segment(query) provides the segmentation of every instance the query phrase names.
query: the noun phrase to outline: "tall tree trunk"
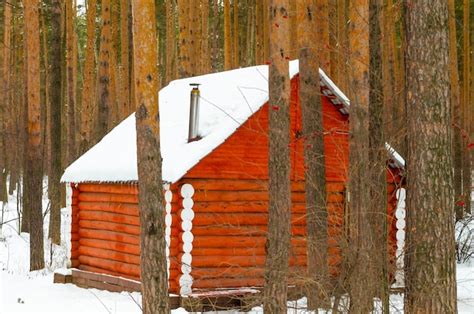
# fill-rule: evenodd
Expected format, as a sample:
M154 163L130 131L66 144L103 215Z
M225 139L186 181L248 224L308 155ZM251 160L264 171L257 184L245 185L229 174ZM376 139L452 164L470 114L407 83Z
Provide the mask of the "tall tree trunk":
M455 207L456 219L462 219L463 215L463 205L464 201L463 192L463 178L462 174L463 168L463 147L462 132L463 124L461 107L458 62L456 26L455 5L455 0L448 0L449 18L449 67L451 98L451 107L453 127L453 147L454 179Z
M209 30L208 26L209 8L209 0L204 0L201 4L201 56L200 61L201 65L200 74L206 74L210 72L210 64L209 41Z
M62 171L61 162L61 107L62 103L61 94L62 75L61 68L63 57L62 51L61 28L61 20L62 0L53 0L51 3L51 68L50 104L49 119L50 123L49 127L50 137L50 163L49 194L51 203L49 229L49 236L52 242L56 244L60 244L61 237L60 233L61 223L61 217L60 213L61 205L61 195L60 191L61 187L60 179Z
M12 132L10 131L9 126L11 127L11 123L10 119L13 118L7 114L11 105L10 102L11 89L10 80L10 73L11 43L12 12L10 3L5 2L5 5L3 11L3 26L4 24L3 33L2 66L2 76L1 80L2 86L0 95L2 96L2 102L0 105L0 131L2 135L0 139L0 175L8 170L6 149L6 145L8 142L6 131ZM0 180L0 193L6 188L4 180ZM3 193L1 199L3 198Z
M165 215L163 191L159 128L158 87L158 70L156 64L157 57L156 32L156 19L154 2L146 0L132 0L133 22L133 39L135 99L137 106L136 116L137 124L137 152L139 184L140 184L139 192L141 255L141 277L143 301L143 313L149 314L162 313L170 313L165 234Z
M102 13L102 26L100 38L99 67L98 77L99 81L98 109L99 109L98 115L97 140L103 137L108 131L110 127L109 122L109 116L111 113L111 93L110 89L113 88L110 84L110 75L111 69L110 65L111 53L111 30L110 25L111 21L110 4L110 0L102 0L102 5L101 9Z
M338 17L338 5L344 5L344 1L328 0L328 8L329 34L329 57L330 61L329 74L334 82L339 82L338 73L338 69L339 65L338 63L339 59L338 55L340 47L338 45L338 23L337 25Z
M239 68L240 66L240 53L239 36L240 34L239 29L240 31L239 22L240 24L239 17L239 1L237 0L233 0L233 25L232 38L233 44L232 52L233 68Z
M67 154L67 165L73 162L76 156L76 143L75 139L76 133L75 115L76 87L76 78L74 75L74 65L77 61L74 52L74 32L75 34L74 21L75 17L74 15L73 0L65 0L66 24L66 65L67 87L67 145L66 156Z
M191 49L190 45L189 24L189 19L188 15L189 9L190 4L188 0L179 0L178 4L179 14L178 13L179 21L179 36L180 44L179 42L180 69L179 73L181 78L189 77L191 72L190 69L191 60L190 59L190 53Z
M174 69L176 65L175 54L176 46L176 42L175 17L175 4L174 0L167 0L166 3L166 64L166 77L165 84L167 84L171 81L175 79L175 71Z
M448 7L446 1L440 0L411 2L406 11L407 39L407 86L408 132L407 189L407 209L406 276L405 312L410 313L457 313L456 294L455 246L453 225L454 204L452 168L452 161L450 152L451 138L449 63Z
M88 0L87 7L87 40L85 54L85 62L83 74L84 83L82 93L81 127L80 153L82 154L89 149L92 143L92 127L94 124L93 111L96 101L96 87L95 56L96 50L95 48L96 38L95 34L96 30L96 9L97 5L96 0Z
M228 70L232 69L232 57L231 26L230 4L230 0L224 0L224 70Z
M320 91L319 58L318 26L314 17L317 13L317 7L312 0L298 1L297 8L297 17L298 31L297 35L299 42L297 46L302 47L299 54L300 66L300 98L302 113L305 167L305 181L308 243L307 247L309 284L307 288L308 309L313 310L330 307L328 256L328 221L326 185L326 175L324 141L323 116Z
M123 118L127 116L131 113L130 110L130 68L129 31L129 0L120 0L120 46L121 50L120 59L120 78L121 94L122 94L120 107L123 113Z
M328 0L320 0L316 2L317 10L315 16L316 22L318 26L318 38L319 42L320 66L321 68L329 73L330 68L329 49L329 9Z
M349 289L351 312L356 313L367 313L371 311L373 304L373 271L369 254L372 243L370 228L367 228L369 221L368 203L370 204L370 187L369 142L369 41L369 0L356 0L351 2L349 10L350 16L349 32L350 46L350 83L349 87L351 99L350 131L351 135L349 142L349 189L350 199L349 203L350 215L350 244L349 252L352 274L349 279Z
M213 28L212 49L212 68L215 73L218 69L219 55L218 57L219 43L219 26L220 22L219 9L219 1L217 0L213 0Z
M29 208L30 216L30 271L44 268L43 229L42 202L42 165L40 103L40 55L39 18L39 0L24 0L24 14L26 23L25 28L27 55L27 91L28 113L28 137L26 169L24 179L26 202L24 206Z
M470 123L470 84L470 60L471 56L469 23L470 17L470 0L463 0L463 60L462 94L462 121L463 129L466 135L466 140L464 143L462 151L463 156L463 160L462 164L463 168L463 184L464 206L463 211L467 213L471 212L472 175L471 170L471 156L469 146L471 143L469 142L471 126Z
M369 209L369 213L373 231L372 260L375 271L373 284L375 285L375 295L382 299L383 313L389 313L389 292L390 280L388 270L388 257L387 253L388 247L387 202L387 180L385 138L384 129L385 125L384 116L384 98L382 64L382 36L380 23L382 12L383 0L369 0L370 11L369 18L369 40L370 60L369 83L370 87L369 98L369 165L371 174L370 177L370 197L371 203Z
M290 239L291 233L290 227L291 213L290 154L289 146L290 142L290 99L289 60L289 33L290 29L289 14L289 0L270 0L270 19L268 24L270 37L270 50L271 62L269 68L269 161L268 169L269 173L269 214L267 244L267 255L265 268L264 311L268 313L286 313L287 305L287 283Z

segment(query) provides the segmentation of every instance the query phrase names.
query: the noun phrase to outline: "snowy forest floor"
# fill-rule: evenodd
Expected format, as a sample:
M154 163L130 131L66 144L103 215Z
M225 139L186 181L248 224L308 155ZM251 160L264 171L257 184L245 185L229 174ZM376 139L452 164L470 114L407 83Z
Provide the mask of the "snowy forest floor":
M114 293L92 289L83 289L71 284L53 284L53 271L62 268L67 268L70 238L69 237L70 213L64 208L62 212L62 231L63 237L61 246L51 245L47 239L48 229L48 214L45 215L45 249L46 269L41 271L29 272L29 235L25 233L18 234L18 228L17 198L15 194L10 196L8 204L4 207L3 224L0 228L0 314L19 313L107 313L111 314L126 313L141 313L140 305L141 301L141 293ZM474 313L474 260L469 264L458 264L457 271L458 293L458 305L459 313ZM403 313L403 296L393 295L391 299L391 313ZM304 310L305 304L305 299L295 302L290 302L288 313L308 313ZM47 212L48 204L47 193L44 192L43 207ZM187 313L184 309L179 308L171 313ZM250 313L262 313L262 308L256 308ZM222 313L240 313L235 311L227 311Z

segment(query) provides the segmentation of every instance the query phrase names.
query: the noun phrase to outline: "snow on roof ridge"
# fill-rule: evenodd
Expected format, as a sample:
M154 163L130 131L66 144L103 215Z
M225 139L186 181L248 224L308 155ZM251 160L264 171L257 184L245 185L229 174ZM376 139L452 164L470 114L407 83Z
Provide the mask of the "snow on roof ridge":
M182 79L173 81L160 91L160 138L163 161L163 181L171 183L176 182L201 160L219 146L268 101L268 66L262 65ZM131 182L138 181L136 150L136 134L135 117L133 113L102 138L102 140L74 162L65 171L60 182L80 183L85 182ZM200 83L201 96L200 123L199 128L202 139L191 143L187 143L190 83ZM321 85L326 87L342 104L341 112L347 115L350 102L345 95L320 68ZM299 61L295 60L290 62L289 75L291 79L299 73Z

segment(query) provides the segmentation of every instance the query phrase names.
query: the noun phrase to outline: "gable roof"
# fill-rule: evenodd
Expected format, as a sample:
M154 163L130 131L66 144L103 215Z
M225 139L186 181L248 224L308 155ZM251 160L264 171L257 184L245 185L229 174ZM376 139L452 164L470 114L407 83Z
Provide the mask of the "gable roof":
M159 92L160 128L161 153L163 158L162 173L164 182L174 183L184 176L187 172L228 138L246 121L268 101L268 66L262 65L173 81ZM102 140L69 166L61 178L61 182L132 182L138 180L136 149L136 137L135 114L132 114L106 135ZM190 88L190 83L199 83L201 92L200 119L199 132L202 139L191 143L187 142ZM343 114L348 114L350 101L337 87L321 69L321 90ZM298 60L290 62L289 75L291 79L299 73Z

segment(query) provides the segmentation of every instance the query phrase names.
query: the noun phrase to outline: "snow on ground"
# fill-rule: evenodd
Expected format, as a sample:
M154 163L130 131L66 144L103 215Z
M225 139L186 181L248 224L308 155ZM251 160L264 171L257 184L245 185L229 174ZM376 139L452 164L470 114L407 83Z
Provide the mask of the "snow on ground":
M111 314L128 313L140 313L141 293L114 293L92 289L83 289L71 284L53 284L53 270L61 268L66 268L68 263L70 215L64 208L62 212L64 238L60 246L53 246L52 251L49 241L45 239L45 247L46 269L41 271L29 272L29 235L24 233L18 234L18 226L16 204L16 195L10 197L3 216L3 221L9 221L0 229L0 314L21 313L107 313ZM474 313L474 260L469 264L458 265L457 270L458 292L458 305L459 313ZM394 294L391 298L391 313L403 313L403 296ZM289 308L288 313L308 313L304 310L306 305L305 298L295 302L289 302ZM188 313L182 308L172 311L173 314ZM263 313L262 307L253 308L252 313ZM44 197L43 202L44 211L48 209L48 200ZM45 238L47 234L48 215L45 215ZM227 311L219 313L231 314L239 311Z

